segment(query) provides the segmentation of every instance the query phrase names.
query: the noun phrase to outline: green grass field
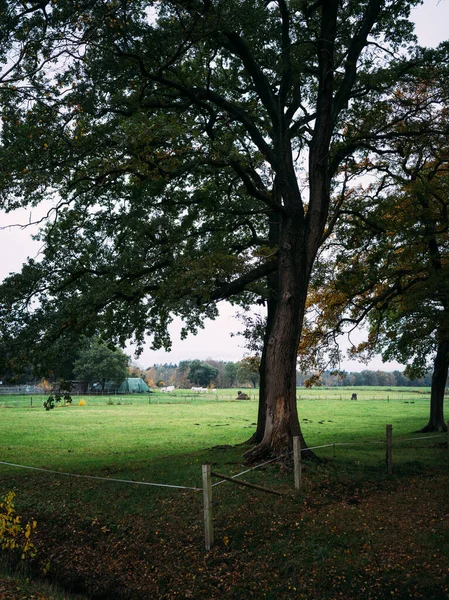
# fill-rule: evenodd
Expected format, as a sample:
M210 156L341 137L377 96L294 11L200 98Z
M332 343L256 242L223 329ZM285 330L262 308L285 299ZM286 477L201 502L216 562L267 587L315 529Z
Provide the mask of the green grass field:
M106 480L85 479L0 465L0 498L13 488L19 513L38 520L39 551L35 567L38 571L46 561L52 564L53 577L78 592L109 598L176 598L186 586L198 598L291 598L293 588L304 587L302 598L338 598L329 577L330 566L344 574L338 593L347 598L356 597L362 579L371 580L374 557L362 550L371 539L366 531L384 531L392 516L383 512L389 504L402 520L403 494L424 498L430 479L448 471L446 436L426 437L413 432L428 423L429 389L321 388L310 390L298 389L298 407L302 430L309 446L337 445L315 450L321 461L305 466L302 493L294 494L292 471L275 463L247 473L242 479L288 494L281 499L226 483L213 488L217 546L206 556L203 549L202 494L197 491L126 484L105 479L121 479L201 488L201 464L208 462L218 471L230 475L244 471L242 445L254 431L258 401L235 401L236 390L221 390L212 396L194 396L190 391L127 397L75 397L72 405L44 411L41 398L0 397L0 461L62 472L100 477ZM380 558L376 558L383 589L366 598L403 597L446 598L440 570L431 595L424 584L425 574L396 595L381 595L397 588L395 573L380 574ZM449 554L449 533L445 519L443 538L439 527L425 531L424 551ZM385 472L385 424L393 424L393 478ZM435 493L439 515L448 513L449 481L447 475ZM144 581L149 596L127 595L122 588L128 577L134 591ZM362 511L346 502L365 495L371 504ZM400 525L396 523L382 544L391 545ZM314 576L320 559L328 568L326 577ZM222 565L231 559L241 566L239 573ZM129 561L140 565L142 572L129 575ZM338 537L327 537L329 526L339 532ZM262 584L263 594L258 595L256 572ZM183 581L173 575L173 564L183 576ZM354 565L354 549L358 548L360 556ZM118 548L129 558L120 561ZM359 400L350 401L351 393L356 392Z
M19 397L0 398L2 429L0 445L3 461L75 472L96 474L113 465L114 472L128 476L131 472L149 475L148 462L156 466L159 460L171 456L188 462L188 455L198 454L207 459L207 448L219 445L234 445L244 442L253 432L257 415L257 400L235 401L236 390L220 390L216 396L196 396L188 390L170 394L135 395L131 396L75 397L72 405L58 407L50 412L42 409L42 399ZM380 388L358 388L358 401L349 401L353 389L326 389L298 390L298 408L302 428L309 445L314 446L330 443L378 441L384 437L386 423L392 423L396 442L426 423L429 407L429 391L412 389L384 390ZM188 470L183 472L182 478L196 476ZM80 400L87 402L83 407L78 405Z

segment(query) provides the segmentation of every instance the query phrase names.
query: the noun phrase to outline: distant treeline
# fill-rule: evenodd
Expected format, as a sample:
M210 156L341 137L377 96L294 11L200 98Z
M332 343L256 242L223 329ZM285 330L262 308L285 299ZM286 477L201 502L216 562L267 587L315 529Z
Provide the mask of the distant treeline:
M428 372L424 377L412 380L398 370L390 372L378 370L374 371L366 369L360 372L343 372L338 375L331 372L326 372L321 375L321 386L386 386L391 387L400 386L427 387L431 385L432 372ZM228 362L211 359L207 359L200 364L209 365L218 371L211 383L218 388L241 387L258 387L259 379L256 367L256 361L248 363L248 359L238 362ZM167 385L174 385L178 388L190 388L192 384L188 377L190 364L197 361L182 361L179 365L170 363L160 364L155 364L140 373L150 386L155 386L162 382ZM297 387L303 386L312 373L304 374L297 371Z
M342 376L336 375L330 372L323 373L321 377L321 385L330 387L337 386L383 386L394 387L398 386L403 387L431 387L432 373L428 372L424 377L412 380L410 379L401 372L397 370L391 372L376 370L377 371L368 370L364 370L360 372L354 372L342 373ZM305 375L297 372L297 386L303 386L305 381L310 377L310 374Z
M156 364L136 374L140 374L150 387L165 385L173 385L177 388L189 388L195 385L207 386L212 385L218 388L247 387L256 388L259 383L259 359L255 357L248 357L236 362L228 362L216 360L210 358L203 361L198 360L182 361L178 364L167 363L163 364Z

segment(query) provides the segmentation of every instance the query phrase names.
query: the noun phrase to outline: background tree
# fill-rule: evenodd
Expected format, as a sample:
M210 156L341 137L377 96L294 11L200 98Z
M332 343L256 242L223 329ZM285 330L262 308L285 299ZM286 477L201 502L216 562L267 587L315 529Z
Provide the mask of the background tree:
M167 328L174 313L184 319L187 331L195 332L204 317L215 317L217 300L231 298L245 305L262 297L268 305L268 319L261 362L260 445L251 456L255 460L266 453L283 454L290 448L292 435L301 435L296 404L296 355L300 340L310 276L317 251L345 199L345 165L366 147L383 149L389 141L388 131L404 116L387 109L391 90L424 60L426 68L436 59L413 50L409 10L418 0L324 1L313 3L222 0L151 3L153 20L149 18L147 1L112 2L56 3L48 11L44 1L17 38L8 21L10 39L41 39L30 47L38 57L22 73L24 85L4 86L2 96L1 204L8 210L59 193L60 203L42 237L45 248L42 262L30 264L20 277L7 282L10 309L5 313L3 329L21 340L34 340L37 354L74 329L90 335L98 327L104 337L122 345L132 337L140 346L149 331L155 347L170 346ZM57 61L60 71L46 70L46 61ZM27 314L32 301L36 311Z
M225 387L234 387L237 377L238 364L234 362L226 362L224 368L224 377Z
M139 378L143 379L148 385L147 378L147 372L136 365L132 363L131 363L128 369L128 376L134 378Z
M180 362L177 368L176 377L176 386L182 388L186 388L190 387L190 383L188 379L188 375L190 366L190 361L180 361Z
M194 360L190 362L189 369L188 378L191 382L200 386L207 387L215 380L218 375L218 369L207 363L198 360Z
M147 383L150 388L156 386L157 376L155 366L151 367L150 367L145 370L145 379Z
M249 381L255 389L260 380L260 356L248 356L239 361L237 365L237 378L240 383L245 383Z
M224 387L223 383L224 379L224 371L225 365L224 361L215 359L208 357L204 362L217 369L217 373L214 379L214 385L216 388L220 388Z
M130 358L119 349L112 349L100 339L94 339L87 348L82 351L74 364L74 372L77 378L89 383L100 383L103 393L106 381L111 381L119 385L128 376Z
M422 135L402 142L395 153L374 168L384 175L373 183L368 191L353 190L345 209L348 218L337 226L337 239L332 241L329 247L331 259L327 264L329 279L323 278L318 323L312 335L326 339L326 332L338 330L345 323L353 327L365 322L370 327L367 340L352 350L366 358L379 351L385 361L396 360L407 365L406 374L412 377L422 377L433 366L432 386L429 423L421 431L440 431L446 428L443 411L445 389L449 365L449 218L449 157L447 143L448 124L445 103L448 92L435 84L424 86L406 95L402 92L400 102L408 101L416 117L399 126L407 132L421 127ZM436 97L440 98L441 106L430 108L428 103ZM361 372L367 382L369 372Z

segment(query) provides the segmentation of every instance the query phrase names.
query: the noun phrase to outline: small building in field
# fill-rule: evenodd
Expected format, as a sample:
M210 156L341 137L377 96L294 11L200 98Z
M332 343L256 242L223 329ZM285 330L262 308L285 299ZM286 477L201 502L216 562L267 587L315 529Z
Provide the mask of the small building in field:
M148 393L151 391L149 387L146 383L142 378L126 378L121 384L116 393L124 394L135 393Z
M71 383L71 393L76 394L86 394L88 391L88 383L80 380L72 380Z

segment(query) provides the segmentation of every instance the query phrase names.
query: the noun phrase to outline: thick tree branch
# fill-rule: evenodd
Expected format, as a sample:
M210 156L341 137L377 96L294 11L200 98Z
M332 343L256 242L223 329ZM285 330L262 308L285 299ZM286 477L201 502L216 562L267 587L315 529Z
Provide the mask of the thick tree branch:
M368 37L381 11L384 4L384 0L370 0L362 21L356 34L353 38L349 48L345 66L345 72L343 80L335 96L333 106L333 117L335 123L343 107L346 106L351 94L357 75L357 62L364 47L366 46Z
M274 128L279 127L279 109L270 85L260 66L255 59L248 45L236 32L229 31L225 31L225 35L228 41L227 47L235 54L240 57L246 69L251 77L257 92L271 119Z
M213 291L209 299L216 301L219 300L227 299L247 289L247 286L276 271L277 267L277 260L272 259L258 266L234 280L224 284Z

